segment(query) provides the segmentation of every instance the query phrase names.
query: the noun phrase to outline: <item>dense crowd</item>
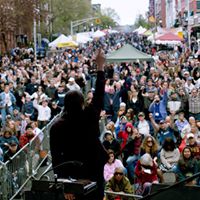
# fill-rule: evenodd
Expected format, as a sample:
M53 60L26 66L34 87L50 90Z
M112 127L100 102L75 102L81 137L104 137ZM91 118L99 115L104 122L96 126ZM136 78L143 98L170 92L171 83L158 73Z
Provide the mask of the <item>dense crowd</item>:
M65 94L70 90L81 90L84 94L86 104L90 104L93 97L96 75L96 66L94 59L96 49L101 47L107 55L111 52L118 49L128 42L138 49L153 56L155 62L137 61L130 63L117 63L107 64L105 71L106 78L104 99L104 103L99 122L101 131L100 138L103 145L108 151L109 159L104 168L105 187L114 191L134 192L128 185L126 189L122 189L128 181L135 186L135 193L143 195L147 194L152 183L164 182L163 174L168 170L176 174L176 182L200 171L200 131L200 73L199 60L193 57L191 52L183 44L164 51L159 51L159 47L152 44L144 38L134 33L115 33L86 44L76 49L66 49L59 53L54 52L51 56L35 61L32 50L15 48L10 56L5 55L1 57L0 80L1 138L0 136L1 160L5 162L19 149L29 142L53 117L60 113L64 105ZM117 187L114 183L117 176L122 176L124 180ZM199 180L195 180L190 184L199 184Z

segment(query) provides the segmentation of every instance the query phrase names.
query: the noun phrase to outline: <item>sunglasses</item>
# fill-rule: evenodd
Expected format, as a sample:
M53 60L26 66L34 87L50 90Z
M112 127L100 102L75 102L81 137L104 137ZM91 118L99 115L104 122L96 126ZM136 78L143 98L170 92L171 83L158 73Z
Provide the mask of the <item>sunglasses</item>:
M152 140L148 140L147 142L154 142Z
M124 174L121 172L115 172L114 175L117 175L115 176L120 175L122 176Z

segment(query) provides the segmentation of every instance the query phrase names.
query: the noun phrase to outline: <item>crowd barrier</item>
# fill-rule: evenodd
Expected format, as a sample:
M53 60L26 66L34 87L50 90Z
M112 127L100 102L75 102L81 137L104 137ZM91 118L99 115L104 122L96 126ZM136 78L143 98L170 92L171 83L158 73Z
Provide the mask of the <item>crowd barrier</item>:
M23 189L27 187L28 184L30 184L32 179L36 179L40 180L41 176L52 167L49 143L49 131L53 122L60 117L61 113L55 117L43 128L39 134L35 136L32 140L17 152L11 159L4 163L0 161L0 200L12 200L23 193ZM109 191L105 191L105 195L112 195L120 197L121 199L126 198L140 199L142 196L137 195L113 192ZM48 159L49 163L45 168L42 174L38 174L38 172L41 167Z
M143 198L143 197L139 195L125 193L119 192L107 191L109 190L105 191L106 196L110 196L114 198L115 197L117 199L123 200L124 198L124 200L127 199L132 200L130 199L135 200L139 199ZM106 200L106 198L104 199Z
M41 168L42 164L48 160L51 160L49 142L49 131L52 124L61 114L59 114L52 119L41 131L40 133L36 135L33 139L16 153L11 159L4 163L0 161L0 200L11 200L18 196L22 192L25 187L30 181L32 178L35 179L39 169ZM46 165L46 169L51 168L51 164Z

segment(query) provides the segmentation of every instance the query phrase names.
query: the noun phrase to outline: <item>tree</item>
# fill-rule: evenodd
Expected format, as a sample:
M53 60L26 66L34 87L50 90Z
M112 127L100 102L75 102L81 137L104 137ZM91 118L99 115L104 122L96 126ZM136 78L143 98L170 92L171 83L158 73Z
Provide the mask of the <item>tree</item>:
M144 16L140 14L140 15L137 16L136 19L134 26L136 28L140 27L141 26L147 29L151 28L152 25L148 22L148 20L143 17Z
M117 21L121 20L120 19L120 18L114 9L110 8L106 8L102 10L102 14L105 16L109 17L110 18L117 24Z
M70 32L70 22L72 21L79 20L90 17L91 13L91 3L89 0L85 1L79 0L55 0L53 4L53 25L54 33L58 33L62 32L62 33L66 34Z
M2 41L4 49L7 53L8 49L8 44L7 40L8 34L14 31L15 25L15 18L14 7L13 1L9 0L0 0L0 10L1 8L0 17L0 40Z
M106 9L102 10L102 13L96 13L97 17L99 18L101 22L100 27L101 25L102 29L105 29L109 27L113 27L117 26L119 19L120 19L118 15L114 9L110 8L104 8Z

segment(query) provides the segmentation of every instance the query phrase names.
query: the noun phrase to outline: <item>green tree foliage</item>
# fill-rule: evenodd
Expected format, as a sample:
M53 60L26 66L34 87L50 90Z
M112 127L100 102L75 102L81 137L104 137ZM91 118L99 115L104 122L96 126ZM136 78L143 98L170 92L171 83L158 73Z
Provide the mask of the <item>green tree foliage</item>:
M149 21L142 16L144 15L139 14L141 15L138 15L135 22L134 27L137 28L141 26L147 29L151 28L152 25L148 22Z
M70 22L72 21L84 19L89 17L91 12L91 4L89 0L84 1L82 0L57 0L53 2L53 32L56 33L60 33L69 34L70 32Z
M102 13L99 13L97 14L101 22L99 25L100 25L102 29L105 29L109 27L113 27L112 28L116 26L117 25L120 18L119 17L115 10L111 8L104 8L106 9L102 10Z

